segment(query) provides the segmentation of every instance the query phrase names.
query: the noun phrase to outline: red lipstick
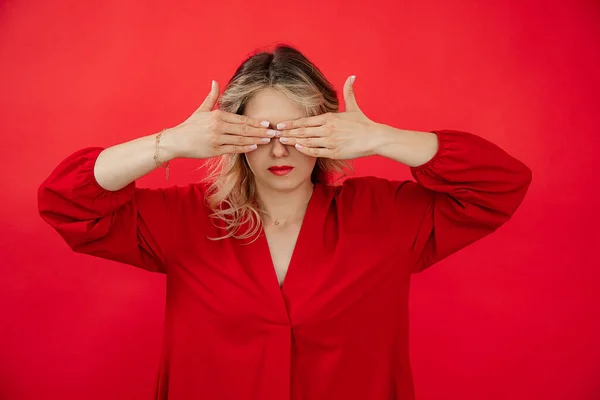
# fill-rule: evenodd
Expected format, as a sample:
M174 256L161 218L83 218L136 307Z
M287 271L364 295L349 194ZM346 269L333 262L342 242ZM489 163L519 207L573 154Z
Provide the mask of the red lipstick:
M293 170L292 166L283 165L285 166L273 166L267 169L271 172L276 175L281 176L289 174Z

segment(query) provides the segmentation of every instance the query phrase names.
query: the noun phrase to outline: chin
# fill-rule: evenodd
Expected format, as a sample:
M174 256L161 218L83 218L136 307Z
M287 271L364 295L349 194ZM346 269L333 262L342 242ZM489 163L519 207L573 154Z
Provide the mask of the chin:
M288 176L290 177L268 177L264 181L266 185L275 190L284 192L288 191L292 191L296 189L301 186L305 181L296 177ZM310 176L306 179L310 180Z
M301 186L301 182L297 180L293 179L286 180L280 179L282 180L274 180L272 179L267 182L270 187L275 190L282 191L282 192L291 191Z

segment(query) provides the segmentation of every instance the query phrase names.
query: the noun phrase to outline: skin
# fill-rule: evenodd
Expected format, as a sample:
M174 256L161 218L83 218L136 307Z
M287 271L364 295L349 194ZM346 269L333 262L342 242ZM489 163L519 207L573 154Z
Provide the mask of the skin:
M254 176L259 200L272 218L276 218L281 224L285 224L292 218L302 211L312 192L313 188L310 178L317 159L298 150L292 145L286 145L276 138L269 143L259 146L256 150L246 153L246 158ZM245 108L245 115L257 120L265 120L270 121L273 128L277 123L287 120L300 118L304 116L302 108L289 100L283 93L274 89L268 88L259 92L248 101ZM294 168L291 173L284 176L276 176L268 170L270 166L290 166ZM276 135L281 133L276 131Z

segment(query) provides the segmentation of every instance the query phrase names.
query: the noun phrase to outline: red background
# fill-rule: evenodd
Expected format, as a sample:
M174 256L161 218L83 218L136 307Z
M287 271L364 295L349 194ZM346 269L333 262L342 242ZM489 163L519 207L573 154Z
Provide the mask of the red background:
M600 399L600 337L598 237L598 176L594 160L598 145L600 33L600 5L595 1L468 1L418 0L371 3L346 1L288 3L214 2L84 1L3 1L0 7L0 67L1 173L0 387L0 399L150 399L157 370L164 306L164 277L112 262L72 253L57 235L37 217L36 188L55 165L69 153L89 145L107 146L176 125L194 111L208 92L212 78L224 85L240 62L255 48L281 41L295 45L321 68L340 92L346 76L355 74L358 104L371 119L405 129L428 130L445 128L472 131L498 144L533 168L533 185L513 219L495 233L413 278L411 301L411 347L417 399ZM397 179L409 178L408 167L375 157L356 161L356 175L374 174ZM172 183L183 183L199 179L195 161L177 161L172 164ZM165 185L162 169L140 180L143 186Z

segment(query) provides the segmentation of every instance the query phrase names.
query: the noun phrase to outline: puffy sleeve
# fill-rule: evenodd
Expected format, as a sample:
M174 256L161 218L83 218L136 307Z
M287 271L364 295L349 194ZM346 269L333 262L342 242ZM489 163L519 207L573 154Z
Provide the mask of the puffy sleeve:
M169 220L170 206L176 193L176 187L165 189L149 189L137 188L135 182L117 191L108 191L101 187L96 180L94 174L95 161L103 148L91 147L77 151L62 161L42 183L38 190L38 205L40 216L60 234L73 251L124 263L155 272L165 273L169 249L170 227Z
M427 163L410 169L415 180L390 180L374 177L351 178L345 181L340 192L342 199L339 206L346 231L367 232L372 236L391 243L394 254L401 254L402 261L413 273L421 271L496 230L511 218L523 200L532 179L531 170L524 164L493 143L479 136L466 132L451 130L436 131L439 145L436 154Z
M525 164L512 156L495 144L479 136L465 132L450 130L435 131L439 145L437 153L427 163L410 169L418 185L399 185L395 195L396 208L407 208L415 212L416 221L412 249L414 257L413 272L421 271L462 248L493 232L510 219L522 202L532 180L532 172Z

